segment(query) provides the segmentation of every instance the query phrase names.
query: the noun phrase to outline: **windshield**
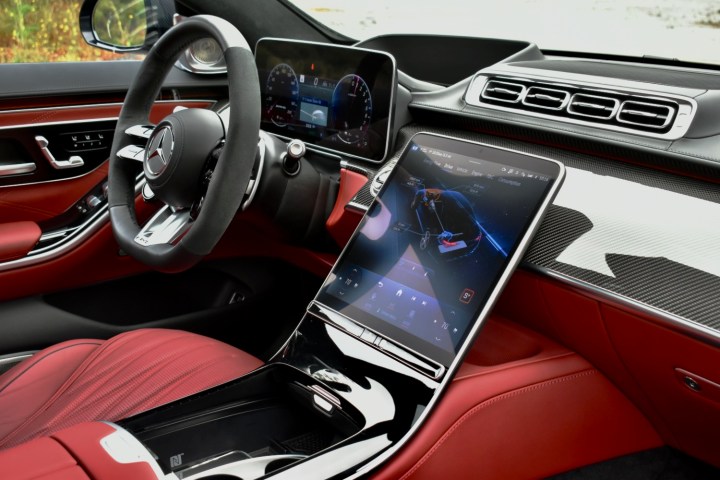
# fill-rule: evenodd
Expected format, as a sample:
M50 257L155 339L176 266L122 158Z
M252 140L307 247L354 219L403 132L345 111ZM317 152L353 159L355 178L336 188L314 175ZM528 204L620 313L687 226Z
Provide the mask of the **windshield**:
M529 41L537 44L541 49L637 56L650 56L672 58L690 62L720 64L720 3L716 0L494 0L490 1L446 0L415 0L411 2L374 0L290 0L294 4L325 25L349 37L360 39L391 33L421 33L500 38Z

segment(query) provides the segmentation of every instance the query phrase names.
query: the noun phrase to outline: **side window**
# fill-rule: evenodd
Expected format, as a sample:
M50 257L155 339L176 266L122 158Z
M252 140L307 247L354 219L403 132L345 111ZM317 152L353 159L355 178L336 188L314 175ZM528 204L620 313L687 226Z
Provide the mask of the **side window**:
M1 0L0 5L0 63L20 63L111 60L139 58L139 55L118 54L90 46L84 41L79 29L78 17L82 0Z

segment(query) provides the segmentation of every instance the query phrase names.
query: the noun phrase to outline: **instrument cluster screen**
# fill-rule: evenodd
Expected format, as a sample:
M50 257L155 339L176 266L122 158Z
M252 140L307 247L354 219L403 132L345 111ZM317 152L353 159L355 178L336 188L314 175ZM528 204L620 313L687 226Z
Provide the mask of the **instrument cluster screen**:
M287 138L297 138L319 148L369 160L380 161L386 156L389 144L396 78L396 69L393 57L386 53L340 46L275 39L260 39L255 52L262 97L262 129Z

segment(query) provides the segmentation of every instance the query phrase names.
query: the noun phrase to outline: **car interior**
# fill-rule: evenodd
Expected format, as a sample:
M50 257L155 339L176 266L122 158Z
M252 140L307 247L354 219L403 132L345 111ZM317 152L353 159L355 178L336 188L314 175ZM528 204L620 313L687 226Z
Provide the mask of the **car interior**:
M669 59L543 50L531 41L449 35L392 33L359 40L337 33L288 0L84 0L77 14L84 39L93 47L142 56L121 61L0 64L0 473L0 478L51 480L329 478L416 479L720 479L720 100L720 66ZM115 39L110 23L135 22L142 11L141 43Z

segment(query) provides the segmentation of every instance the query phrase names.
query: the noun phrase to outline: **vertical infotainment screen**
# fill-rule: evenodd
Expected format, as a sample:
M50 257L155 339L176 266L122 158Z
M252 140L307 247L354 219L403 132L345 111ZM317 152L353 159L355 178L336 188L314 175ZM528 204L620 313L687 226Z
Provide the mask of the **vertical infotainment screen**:
M412 139L333 270L318 294L317 301L407 348L448 366L496 289L503 274L530 235L529 231L538 220L556 189L564 169L557 162L454 139L419 133Z
M298 138L316 147L378 162L384 158L388 150L396 84L396 70L394 58L387 53L350 47L277 39L261 39L257 44L255 54L262 96L262 129L289 138Z

